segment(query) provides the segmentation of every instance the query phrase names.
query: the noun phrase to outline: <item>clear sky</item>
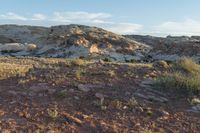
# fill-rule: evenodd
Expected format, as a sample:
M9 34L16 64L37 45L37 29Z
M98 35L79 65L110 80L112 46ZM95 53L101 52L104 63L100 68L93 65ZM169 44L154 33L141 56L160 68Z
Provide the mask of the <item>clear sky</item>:
M47 26L65 24L81 24L101 27L114 32L122 34L146 34L162 36L165 35L200 35L200 0L0 0L0 24L9 24L32 25L36 25Z

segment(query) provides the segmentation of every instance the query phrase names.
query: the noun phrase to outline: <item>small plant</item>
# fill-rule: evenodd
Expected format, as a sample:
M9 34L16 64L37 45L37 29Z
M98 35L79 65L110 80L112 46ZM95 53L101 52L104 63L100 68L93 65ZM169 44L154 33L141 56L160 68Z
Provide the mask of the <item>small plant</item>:
M102 99L96 101L95 104L98 108L99 106L101 110L106 110L107 108L104 104L104 98L100 98Z
M81 59L75 59L74 61L73 59L71 63L73 64L71 65L80 66L86 63L85 62L85 61Z
M161 77L160 77L156 80L155 87L164 90L175 91L188 96L195 96L193 95L199 96L200 94L200 75L185 75L179 72L175 72L177 73L166 74ZM174 90L169 90L169 89L173 89Z
M171 67L170 71L157 78L154 86L159 89L167 91L173 91L173 93L176 94L174 92L178 92L178 97L183 96L189 96L190 98L195 96L198 97L200 96L200 65L199 65L192 61L192 59L184 57L176 61Z
M114 100L113 102L112 100L112 106L115 108L120 110L121 108L122 110L123 104L122 102L118 100Z
M138 61L134 59L130 59L132 60L124 60L128 63L136 63Z
M193 74L198 74L196 73L200 74L200 66L194 62L191 58L184 57L179 59L174 63L173 68L176 70L174 71L179 71L188 73Z
M162 68L166 69L170 67L169 66L167 62L163 60L159 60L161 61L157 61L152 65L155 67Z
M116 71L110 70L106 73L111 77L114 77L116 75L115 72Z
M57 106L55 106L55 107L51 109L47 109L48 116L52 119L54 120L58 117L58 113L57 109L58 111Z
M145 129L145 130L140 133L154 133L149 129Z
M61 90L63 91L59 91L57 94L57 96L61 98L65 98L67 94L67 91L65 90Z
M78 80L80 80L82 75L82 71L80 67L75 71L75 75Z
M112 61L108 58L104 58L103 61L107 62L111 62Z
M130 107L134 107L134 106L138 105L138 104L137 100L133 97L128 100L128 104Z

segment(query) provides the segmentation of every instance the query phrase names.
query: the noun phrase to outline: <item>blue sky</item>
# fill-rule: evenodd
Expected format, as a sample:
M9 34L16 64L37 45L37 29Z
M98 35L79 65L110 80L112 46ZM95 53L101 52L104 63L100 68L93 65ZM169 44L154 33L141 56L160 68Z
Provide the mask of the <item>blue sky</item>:
M0 24L9 24L32 25L36 25L47 26L65 24L71 24L71 23L88 25L101 27L114 32L121 34L147 34L160 36L171 35L200 35L200 0L56 0L1 0L0 9Z

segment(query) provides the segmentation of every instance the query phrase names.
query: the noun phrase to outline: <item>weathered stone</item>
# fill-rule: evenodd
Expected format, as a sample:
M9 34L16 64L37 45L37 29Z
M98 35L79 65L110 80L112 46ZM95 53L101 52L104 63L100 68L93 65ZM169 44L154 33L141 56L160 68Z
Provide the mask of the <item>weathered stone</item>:
M90 90L86 85L80 84L79 83L78 88L79 90L85 92L89 92Z
M48 89L48 94L54 94L56 91L56 89Z
M10 94L16 96L18 93L15 91L11 90L7 92Z
M100 99L104 99L105 96L101 93L96 93L95 96Z
M48 89L49 88L47 83L39 83L36 85L34 85L29 88L29 90L34 91L32 92L36 92L47 91Z
M135 93L134 95L147 100L151 101L164 102L162 103L168 102L168 99L167 98L156 95L148 94L145 95L140 93Z
M198 112L200 113L200 104L198 104L192 107L192 109L193 111Z

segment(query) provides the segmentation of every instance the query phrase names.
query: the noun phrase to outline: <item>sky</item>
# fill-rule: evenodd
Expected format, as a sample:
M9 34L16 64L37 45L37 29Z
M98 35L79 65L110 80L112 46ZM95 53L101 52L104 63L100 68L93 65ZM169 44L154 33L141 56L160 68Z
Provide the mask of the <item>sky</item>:
M200 35L200 0L0 0L0 24L9 24L28 25L45 26L47 27L56 25L79 24L84 25L95 26L100 27L113 32L120 34L132 34L153 35L157 36L178 35Z

